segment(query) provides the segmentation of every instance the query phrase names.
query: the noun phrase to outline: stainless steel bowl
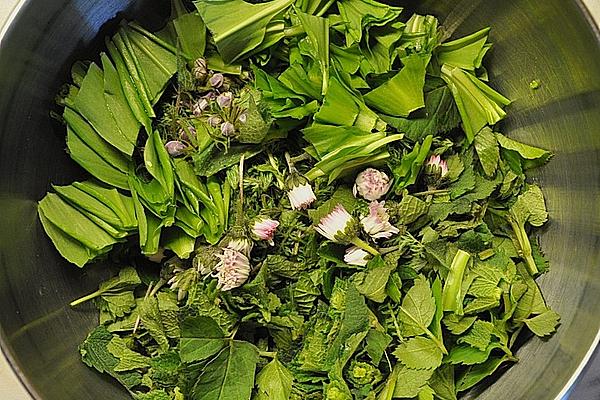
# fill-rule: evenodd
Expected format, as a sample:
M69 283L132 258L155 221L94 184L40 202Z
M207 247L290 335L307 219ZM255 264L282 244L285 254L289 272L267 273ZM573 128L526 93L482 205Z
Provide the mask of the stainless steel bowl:
M542 400L559 398L570 386L597 342L600 323L600 52L598 31L578 0L423 0L411 2L445 19L445 27L462 35L492 24L495 47L488 60L492 83L514 101L501 130L522 140L552 150L556 155L549 165L530 176L544 187L552 220L541 238L553 270L540 281L550 305L563 315L559 332L544 343L536 338L519 349L520 362L498 378L497 382L482 393L472 393L468 397L489 400L512 398ZM67 302L94 289L107 272L105 266L97 265L80 270L62 260L44 234L36 217L36 203L53 183L68 183L84 175L65 153L64 130L49 118L55 93L68 78L69 66L77 59L96 57L105 33L114 29L120 16L139 19L146 25L157 26L168 8L167 0L28 0L3 36L0 54L0 340L3 350L34 398L47 400L128 399L120 387L80 363L77 346L96 323L97 316L91 307L70 309ZM541 88L533 92L528 85L534 79L541 82Z

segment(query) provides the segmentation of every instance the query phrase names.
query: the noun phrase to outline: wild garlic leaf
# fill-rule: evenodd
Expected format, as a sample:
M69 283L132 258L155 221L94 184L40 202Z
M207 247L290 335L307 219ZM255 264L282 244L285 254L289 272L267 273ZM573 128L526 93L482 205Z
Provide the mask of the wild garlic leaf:
M541 314L535 316L524 320L525 323L530 330L536 335L540 337L548 336L556 331L556 329L560 322L560 315L555 312L551 310L547 310Z
M472 71L481 67L484 56L491 47L487 42L490 28L488 27L465 37L441 44L436 50L437 57L440 65L445 64L454 67Z
M320 16L316 16L297 11L296 14L308 36L308 41L312 50L311 55L319 64L322 72L322 87L321 94L326 95L328 88L330 63L329 48L329 20Z
M396 383L393 392L393 398L412 398L416 396L427 383L433 374L433 370L425 369L418 370L409 368L399 363L393 368L398 368Z
M258 392L256 399L259 400L288 400L291 396L294 377L292 373L276 358L275 358L265 366L262 369L256 376L256 381Z
M241 0L227 0L219 2L204 0L194 2L207 28L212 34L216 45L225 62L229 64L247 55L263 43L267 30L272 24L277 16L291 6L293 0L276 0L265 3L257 4L247 3Z
M181 0L175 0L171 2L171 13L170 20L165 28L156 34L159 37L163 38L172 45L180 50L187 60L194 60L203 56L206 45L206 28L202 19L197 12L188 12Z
M398 360L408 367L414 369L424 369L433 370L437 368L441 365L443 354L441 350L433 340L423 337L414 337L400 344L393 353Z
M188 317L183 321L181 329L181 338L179 346L179 353L182 361L187 363L203 361L217 354L226 344L223 332L219 326L212 318L203 316Z
M224 349L219 352L217 356L206 365L197 379L193 387L190 397L193 400L250 400L254 384L255 372L259 357L258 350L255 346L248 342L242 341L230 340Z
M425 73L427 65L429 64L430 58L424 57L417 55L411 55L402 60L404 66L395 76L377 88L367 93L364 97L366 104L388 115L406 117L412 112L425 106L423 89L425 80Z
M453 94L456 103L462 118L463 125L468 141L472 142L476 134L486 125L494 125L506 116L503 107L509 105L510 101L490 87L478 78L462 69L444 65L442 68L442 77L447 83Z
M403 9L399 7L393 7L370 0L344 0L337 3L345 30L347 47L356 43L360 43L363 37L363 34L368 35L370 28L377 26L382 26L398 18Z
M424 94L425 109L419 111L415 111L409 118L395 117L384 115L382 117L387 123L399 131L404 133L406 137L416 142L429 135L439 136L459 126L461 119L450 90L446 85L432 90Z
M395 160L389 164L395 179L394 191L398 194L407 187L414 184L417 180L423 164L429 153L433 140L433 136L429 135L423 139L423 143L416 143L412 151L404 155L399 162Z
M470 367L462 377L457 381L457 392L461 392L469 389L485 378L491 375L505 362L510 360L509 356L505 355L501 357L495 357L490 359L484 363Z
M541 164L547 162L552 155L553 154L548 151L513 140L504 135L500 133L495 133L496 138L501 147L508 150L516 151L523 158L527 160L540 160Z
M446 280L444 284L443 293L443 301L444 311L450 311L459 315L463 315L463 294L462 285L466 267L470 259L470 254L461 250L458 250L454 257Z
M415 279L413 287L410 288L403 299L398 316L398 320L402 323L402 331L405 336L415 336L424 334L431 323L435 314L436 308L435 303L430 286L425 278L421 277Z
M486 175L490 177L495 174L500 158L499 146L498 141L492 130L488 127L484 127L475 137L474 142L475 147L479 160Z

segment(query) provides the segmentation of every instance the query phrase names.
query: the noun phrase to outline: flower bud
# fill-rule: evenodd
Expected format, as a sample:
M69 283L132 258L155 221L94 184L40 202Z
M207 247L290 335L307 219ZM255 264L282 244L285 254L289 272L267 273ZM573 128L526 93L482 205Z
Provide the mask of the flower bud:
M235 129L234 125L230 122L226 121L227 122L222 123L220 128L221 130L222 135L226 137L230 137L234 135L235 133Z
M194 138L196 135L196 130L194 126L187 126L186 128L182 127L179 131L179 135L180 139L186 141L190 141L190 136L191 134Z
M384 238L386 239L395 234L399 233L399 229L391 225L389 221L389 216L383 202L374 201L369 204L369 215L361 219L361 223L366 233L370 235L374 239Z
M355 196L359 194L368 201L378 200L388 192L392 183L385 173L372 168L367 168L357 176L353 190Z
M215 127L216 127L222 123L222 118L216 115L212 115L214 116L209 117L207 121L210 126Z
M340 203L331 212L321 219L319 223L315 228L317 232L334 242L344 244L356 237L356 222L352 216L346 210Z
M425 166L425 180L428 185L433 187L440 183L448 174L448 166L446 161L442 159L439 155L432 155L426 163Z
M223 85L224 79L224 78L223 74L219 73L215 73L209 80L209 85L210 83L211 87L218 89L219 88Z
M223 92L225 93L221 93L217 98L217 101L218 105L222 108L227 108L231 106L233 99L233 94L230 92Z
M247 256L241 252L230 248L224 248L222 254L218 255L219 261L215 268L214 277L216 277L218 281L217 287L222 291L228 291L240 286L248 279L251 270L249 260Z
M353 246L346 249L344 257L344 262L350 265L361 266L366 266L371 257L369 253L362 249L356 246Z
M274 239L275 232L280 223L275 220L262 217L258 217L255 221L252 228L252 235L260 240L266 240L272 247L274 244Z
M194 62L194 66L192 70L194 76L198 81L203 82L204 82L208 74L207 64L205 59L201 58L199 58Z
M209 100L205 98L201 98L193 104L192 109L193 114L197 117L201 116L203 111L209 106Z
M299 209L305 209L317 199L310 184L306 178L297 173L292 173L286 183L289 189L288 191L288 195L292 208L296 210Z
M247 121L247 112L245 111L238 116L238 120L241 124L245 124Z
M170 156L175 157L179 156L179 155L183 154L184 150L187 148L185 144L179 141L170 141L165 144L165 147Z

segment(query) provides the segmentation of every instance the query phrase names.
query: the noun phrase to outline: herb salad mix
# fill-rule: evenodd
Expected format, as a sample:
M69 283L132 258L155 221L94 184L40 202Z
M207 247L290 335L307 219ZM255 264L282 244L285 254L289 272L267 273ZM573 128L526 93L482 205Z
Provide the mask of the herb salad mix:
M510 101L493 89L482 61L491 47L488 28L451 41L434 16L403 13L401 8L367 0L278 0L253 4L238 0L202 0L187 4L174 0L168 25L160 32L150 32L134 22L124 23L106 42L106 51L94 62L79 62L72 67L72 79L59 96L69 155L91 175L89 180L55 187L39 202L39 217L47 234L63 257L80 268L97 260L118 267L118 274L71 306L93 299L100 312L100 324L79 347L83 362L118 381L137 400L350 399L455 399L496 371L518 361L514 348L533 334L542 337L554 333L560 317L547 307L535 279L549 269L534 232L548 220L542 190L525 179L524 171L545 164L552 154L504 136L496 127Z

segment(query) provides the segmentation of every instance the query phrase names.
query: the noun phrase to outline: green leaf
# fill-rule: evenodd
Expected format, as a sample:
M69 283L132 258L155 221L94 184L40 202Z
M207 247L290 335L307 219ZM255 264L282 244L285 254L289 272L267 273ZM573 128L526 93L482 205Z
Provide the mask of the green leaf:
M442 77L447 83L451 90L462 118L463 125L468 141L472 142L476 134L486 125L494 125L506 116L503 107L511 104L509 100L491 88L482 81L473 75L459 68L455 68L445 65L442 68Z
M145 368L150 366L149 362L150 358L132 350L127 346L127 342L123 339L115 335L114 335L107 346L107 350L115 357L119 359L119 363L114 367L114 371L119 372Z
M447 314L443 319L444 324L452 334L457 335L461 335L469 329L473 324L477 318L476 316L464 316L462 317L455 314Z
M370 329L368 333L366 339L366 343L365 348L374 365L378 365L382 358L385 351L392 341L392 337L385 333L374 329Z
M459 392L467 390L474 386L479 382L496 371L501 364L509 360L509 356L502 356L504 357L490 359L484 363L470 367L462 377L460 377L457 383L457 391Z
M337 5L344 25L346 36L346 46L348 47L356 43L360 43L364 34L368 35L370 28L374 26L382 26L398 18L403 9L399 7L394 7L371 0L341 0Z
M496 138L501 147L508 150L512 150L517 152L523 158L527 160L539 160L542 164L549 160L552 155L550 152L545 150L518 142L505 136L500 133L495 133Z
M411 369L398 363L394 368L398 368L397 380L393 392L393 398L412 398L416 396L427 383L433 374L433 370L423 369L419 370Z
M386 287L388 281L391 273L396 269L396 265L386 265L380 257L377 262L374 260L369 263L374 266L369 268L366 272L359 272L355 274L352 280L358 291L368 299L378 303L383 303L387 296Z
M523 320L530 330L536 335L540 337L548 336L555 332L560 320L560 315L555 312L551 310L548 310L543 313L531 318Z
M104 97L105 85L104 73L94 62L90 66L79 91L73 102L73 106L76 111L85 118L101 137L120 151L127 155L132 155L135 142L132 138L137 137L137 128L132 132L123 132L119 124L117 124L116 117L109 108ZM129 128L134 127L130 124Z
M223 331L217 323L212 318L203 316L188 317L183 321L181 329L181 338L179 346L180 357L183 362L189 363L203 361L217 354L226 344Z
M259 358L258 349L253 345L247 342L237 341L231 340L227 346L210 362L204 367L200 375L194 385L190 398L193 400L249 400L252 394L256 366Z
M443 355L441 350L433 340L423 337L416 337L408 339L406 342L400 344L394 352L394 354L398 360L408 367L414 369L428 369L433 370L440 366L442 361Z
M423 164L429 153L433 140L433 136L427 136L421 144L417 143L411 152L403 156L399 163L390 164L390 168L395 178L394 189L398 195L405 187L415 184L421 170Z
M449 42L442 43L436 50L437 55L440 65L445 64L454 67L472 71L481 67L483 58L487 52L492 47L487 42L490 28L488 27L465 37Z
M423 90L425 79L425 71L430 59L422 57L418 55L412 55L402 60L404 65L401 71L388 81L365 95L364 97L366 104L388 115L406 117L412 112L425 106Z
M430 387L434 390L435 396L441 400L457 400L454 373L454 367L451 365L443 365L435 371L428 383Z
M232 63L253 51L263 43L268 28L279 14L286 10L293 2L293 0L277 0L260 4L252 4L239 0L230 0L216 1L203 0L194 2L204 22L212 34L216 45L221 55L226 63Z
M118 242L104 230L94 223L86 216L60 198L57 194L49 193L39 202L39 208L45 217L58 228L71 237L96 252L100 252Z
M491 340L492 333L494 330L494 324L486 321L476 320L470 330L467 334L462 336L458 339L457 343L465 343L481 351L485 351L489 345Z
M486 175L490 177L495 174L500 159L500 155L498 142L492 130L488 127L484 127L475 137L474 142L475 147L479 160Z
M408 193L404 193L401 201L396 205L391 206L386 202L386 207L391 208L390 213L394 215L397 219L397 223L403 225L408 225L418 220L419 218L427 213L429 206L426 202L414 196L409 195Z
M444 360L445 363L449 363L455 365L459 364L466 365L473 365L485 363L489 358L491 353L494 349L503 348L499 343L490 343L485 349L481 350L469 345L457 345L450 350L449 355Z
M240 125L237 138L240 143L249 144L257 144L263 142L271 126L272 118L268 115L259 107L259 103L262 101L260 91L253 89L244 89L240 95L241 103L245 106L247 118L245 123Z
M424 94L425 108L420 112L414 112L410 118L394 117L386 115L382 115L382 119L400 132L402 132L411 140L417 142L429 135L437 136L450 131L459 126L461 119L450 90L446 85L432 90Z
M429 284L425 278L420 277L415 279L413 287L410 288L403 299L398 316L399 321L402 322L403 334L407 336L416 336L426 333L428 328L432 321L436 311L435 301Z
M155 35L163 37L173 46L179 49L188 60L194 60L203 56L206 45L206 28L202 19L197 12L189 13L181 0L173 0L171 3L171 14L170 21L164 29Z
M162 319L157 298L153 296L151 297L145 298L138 308L141 322L144 327L159 346L160 352L166 352L169 348L169 342Z
M191 235L184 230L179 228L173 228L171 229L167 229L162 232L161 239L164 248L171 250L182 260L188 259L194 250L197 236L201 235L199 231L189 233L195 233Z
M102 373L107 373L112 376L128 389L133 388L141 383L141 375L136 372L120 372L113 370L120 361L108 351L108 346L113 338L113 334L107 331L105 327L101 325L89 334L86 339L79 347L80 352L83 362L90 367L94 368Z
M256 399L259 400L287 400L290 398L292 391L292 385L294 378L291 372L276 358L262 368L262 370L257 374L256 381L258 392Z
M324 95L327 93L327 85L329 81L329 65L330 61L329 52L329 46L330 42L329 37L329 21L327 18L319 17L301 12L295 12L308 36L308 41L312 50L311 58L312 57L319 62L322 74L322 87L321 94Z

